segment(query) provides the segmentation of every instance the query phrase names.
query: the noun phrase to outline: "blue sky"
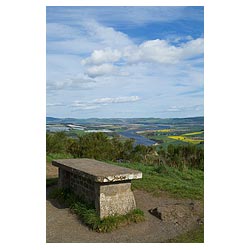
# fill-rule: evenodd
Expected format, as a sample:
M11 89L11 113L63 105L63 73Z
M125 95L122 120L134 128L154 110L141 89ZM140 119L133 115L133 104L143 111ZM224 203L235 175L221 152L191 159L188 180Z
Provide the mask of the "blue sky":
M97 117L115 118L120 117L130 118L135 117L156 117L160 118L202 116L204 111L204 74L203 70L204 64L204 12L203 7L47 7L47 92L47 116L84 118Z

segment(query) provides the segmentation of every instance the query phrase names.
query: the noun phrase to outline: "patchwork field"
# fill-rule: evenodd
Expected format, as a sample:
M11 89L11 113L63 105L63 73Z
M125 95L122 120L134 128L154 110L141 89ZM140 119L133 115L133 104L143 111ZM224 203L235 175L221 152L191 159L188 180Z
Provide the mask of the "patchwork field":
M203 147L204 143L204 131L198 131L186 132L189 130L185 131L182 127L181 129L168 129L152 131L148 132L148 131L141 132L143 133L140 134L148 138L157 142L158 146L160 145L164 148L165 148L170 144L188 144L188 143Z
M188 137L184 136L185 134L178 136L169 136L170 139L178 140L189 143L195 144L199 144L204 142L204 140L198 139L194 137L190 138L192 137Z
M66 119L54 121L47 123L47 132L52 133L60 131L64 131L67 136L74 138L81 136L90 132L94 133L99 132L103 132L107 134L109 138L117 137L121 142L129 138L134 139L136 144L151 145L161 146L165 148L170 144L178 145L181 144L193 144L203 148L204 140L204 124L203 117L196 117L194 118L159 119L155 119L151 118L147 119L137 118L139 119L106 119L102 120L98 119L84 120L68 120Z

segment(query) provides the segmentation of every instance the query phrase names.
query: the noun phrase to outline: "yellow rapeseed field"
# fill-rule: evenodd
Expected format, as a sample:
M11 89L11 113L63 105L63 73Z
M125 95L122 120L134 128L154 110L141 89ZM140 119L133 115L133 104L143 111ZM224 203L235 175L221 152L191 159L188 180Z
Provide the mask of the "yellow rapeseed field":
M187 138L182 135L177 135L179 136L168 136L168 138L176 140L178 140L186 142L196 144L200 144L198 143L205 141L203 140L198 140L190 138Z
M161 130L156 130L156 132L164 132L162 133L167 132L171 132L173 130L169 129L163 129Z

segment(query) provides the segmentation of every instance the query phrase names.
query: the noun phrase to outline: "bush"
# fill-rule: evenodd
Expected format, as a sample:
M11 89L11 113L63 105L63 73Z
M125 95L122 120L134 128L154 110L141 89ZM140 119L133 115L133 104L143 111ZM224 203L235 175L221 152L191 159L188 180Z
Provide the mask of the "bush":
M65 158L71 157L78 158L89 158L104 161L142 163L146 165L158 166L158 172L165 171L164 166L173 167L182 170L187 168L204 170L204 149L195 145L169 145L167 149L159 148L157 151L156 147L140 145L133 146L133 140L128 140L121 142L118 137L109 138L105 133L87 133L80 136L76 139L68 138L64 132L59 132L52 134L47 134L46 146L47 154L49 155L54 154L61 154L65 156Z
M68 138L64 132L58 132L56 133L47 133L46 136L46 152L49 153L62 153L66 152L67 145L68 139Z
M177 168L180 169L190 168L194 168L202 170L204 170L204 149L200 148L195 145L187 144L189 145L174 145L170 144L167 149L168 150L164 150L161 148L158 152L158 153L161 159L161 162L164 162L164 165Z

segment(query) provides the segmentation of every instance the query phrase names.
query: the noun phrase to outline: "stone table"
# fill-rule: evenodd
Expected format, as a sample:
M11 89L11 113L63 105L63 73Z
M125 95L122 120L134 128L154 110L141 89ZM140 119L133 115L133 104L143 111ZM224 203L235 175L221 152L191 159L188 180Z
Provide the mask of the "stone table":
M138 179L142 178L142 172L123 167L116 166L95 160L83 158L84 159L63 159L52 161L52 165L53 165L59 168L59 187L71 189L75 194L83 198L87 202L95 206L97 212L101 218L111 215L118 214L125 214L136 208L136 205L133 193L131 190L131 179Z

